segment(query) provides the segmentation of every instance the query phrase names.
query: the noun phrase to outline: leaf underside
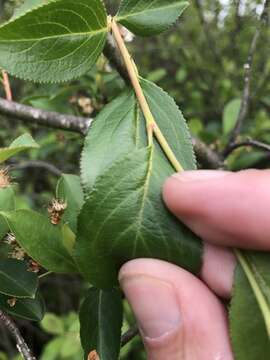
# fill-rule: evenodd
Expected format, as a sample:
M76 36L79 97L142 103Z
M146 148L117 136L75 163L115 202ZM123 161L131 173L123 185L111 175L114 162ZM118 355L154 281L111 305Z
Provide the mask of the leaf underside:
M31 136L30 134L24 134L19 137L12 142L9 147L4 148L0 148L0 164L15 155L21 152L28 150L35 149L39 148L39 146L34 140Z
M169 28L177 19L189 5L188 1L180 0L122 0L117 17L117 21L126 27L135 34L145 36L155 35L161 33Z
M117 284L117 272L122 264L131 259L141 257L149 257L163 259L182 266L193 272L197 272L200 268L201 244L197 237L176 219L165 207L162 200L161 189L166 178L173 174L174 170L156 142L152 148L148 148L145 127L145 121L132 92L127 92L119 97L100 114L94 122L86 139L81 165L82 177L87 199L79 216L78 225L78 236L75 255L79 268L89 282L98 287L110 287ZM195 162L191 142L183 116L171 98L159 88L149 82L141 81L152 111L158 124L164 133L185 169L195 169ZM100 141L102 134L102 145Z
M0 66L5 69L11 74L23 79L41 82L56 82L67 81L80 76L87 72L94 64L101 53L106 40L107 28L107 20L105 8L101 0L81 0L77 3L72 0L55 0L27 12L18 17L14 18L9 22L0 27Z

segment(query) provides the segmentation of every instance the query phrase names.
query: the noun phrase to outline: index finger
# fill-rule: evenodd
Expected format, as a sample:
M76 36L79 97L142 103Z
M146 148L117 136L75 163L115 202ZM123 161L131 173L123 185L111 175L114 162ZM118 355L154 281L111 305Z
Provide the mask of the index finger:
M248 170L235 173L220 171L188 171L174 175L165 182L163 194L165 202L170 210L189 227L204 240L219 245L238 247L247 249L270 250L270 170Z

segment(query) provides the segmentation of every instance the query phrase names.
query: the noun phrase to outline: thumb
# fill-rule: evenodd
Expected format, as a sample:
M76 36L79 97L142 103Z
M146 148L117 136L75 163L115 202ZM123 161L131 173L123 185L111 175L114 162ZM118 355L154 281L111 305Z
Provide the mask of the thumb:
M127 298L135 313L149 360L192 360L196 359L205 360L211 359L216 360L221 359L232 360L232 355L229 340L226 315L223 306L211 291L198 279L186 271L174 265L159 260L143 259L138 259L125 264L120 271L119 280Z

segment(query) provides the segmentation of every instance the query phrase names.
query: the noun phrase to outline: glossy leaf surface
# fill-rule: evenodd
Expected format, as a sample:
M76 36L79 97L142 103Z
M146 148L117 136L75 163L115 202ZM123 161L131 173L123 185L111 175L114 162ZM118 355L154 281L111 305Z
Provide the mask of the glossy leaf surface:
M270 358L270 334L269 330L270 320L270 258L268 253L246 252L245 257L248 268L249 280L244 270L239 265L236 272L234 289L230 312L230 329L233 348L236 360L262 360ZM261 299L263 299L264 306L261 306ZM253 286L251 286L250 278L252 278ZM256 290L254 291L254 283Z
M31 257L45 268L48 270L58 273L63 273L76 272L76 266L70 254L64 245L61 226L52 225L46 217L36 212L28 210L19 210L7 213L3 213L9 225L10 230L15 234L17 241L20 245L27 253Z
M34 298L37 289L38 283L38 279L36 274L28 271L27 264L23 261L12 259L2 259L0 262L0 293L7 295L11 297L26 298Z
M23 79L44 82L55 82L66 81L80 76L88 71L96 61L103 49L106 37L107 29L107 18L104 6L102 0L80 0L80 2L75 2L71 0L56 0L40 6L13 19L0 27L0 66L5 69L11 74Z
M4 311L10 315L27 320L34 321L41 321L45 313L45 306L44 301L40 294L37 294L36 299L16 299L16 302L14 306L10 306L7 301L11 298L4 295L0 295L0 309Z
M93 288L91 288L88 292L86 297L83 302L80 309L80 321L81 331L80 329L81 342L87 358L87 356L91 351L96 350L101 360L117 360L119 357L122 321L123 317L122 300L120 291L115 290L105 291Z
M39 148L39 146L33 139L30 134L24 134L13 141L9 147L5 148L0 148L0 163L1 163L20 152L31 149Z
M135 34L144 36L155 35L165 31L168 27L174 23L187 7L189 3L188 1L180 0L122 0L119 11L117 15L117 20Z

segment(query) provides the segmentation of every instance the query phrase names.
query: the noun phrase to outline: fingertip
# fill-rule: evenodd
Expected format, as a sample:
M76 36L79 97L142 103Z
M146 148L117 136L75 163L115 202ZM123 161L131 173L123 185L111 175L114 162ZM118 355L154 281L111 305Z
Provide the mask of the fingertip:
M203 263L200 275L202 279L208 286L212 290L220 297L228 300L231 296L234 278L234 273L237 261L232 251L228 248L222 247L208 243L204 243Z

